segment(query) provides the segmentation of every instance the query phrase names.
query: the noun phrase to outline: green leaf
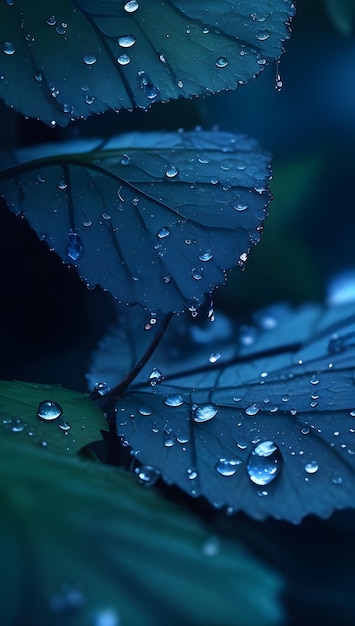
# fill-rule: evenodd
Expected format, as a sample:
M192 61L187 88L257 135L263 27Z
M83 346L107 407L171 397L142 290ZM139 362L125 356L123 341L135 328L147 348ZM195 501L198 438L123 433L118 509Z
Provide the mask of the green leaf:
M295 13L291 0L254 0L246 4L243 0L216 0L190 3L185 0L153 0L137 2L110 0L51 0L44 3L18 0L3 2L0 7L0 41L3 47L1 67L0 95L8 105L13 106L25 115L38 117L50 125L67 125L71 119L88 117L91 113L100 113L108 109L119 110L123 108L148 108L151 103L234 88L254 78L270 60L277 59L281 54L283 41L289 37L288 19Z
M251 557L236 543L211 535L211 531L190 514L158 497L152 490L142 488L135 477L124 471L71 457L65 458L7 440L0 440L0 463L3 479L0 484L1 520L0 524L1 568L1 610L3 623L44 626L120 626L138 624L146 626L166 626L167 620L173 625L271 626L281 620L279 597L282 585L278 577Z
M0 172L0 190L12 211L26 218L37 233L65 262L73 264L88 286L100 285L124 303L139 303L150 311L177 312L197 309L216 285L224 282L226 270L238 265L243 267L251 246L259 241L269 200L270 156L262 150L255 141L243 135L213 131L195 131L183 133L133 133L112 139L101 149L95 149L97 142L79 142L18 152L21 165Z
M60 454L75 454L83 447L95 441L102 439L101 430L108 430L108 426L103 414L97 406L87 395L61 388L60 386L37 384L15 381L0 381L0 438L13 440L19 442L25 442L29 445L37 447L41 446ZM39 417L38 413L42 414L44 418Z

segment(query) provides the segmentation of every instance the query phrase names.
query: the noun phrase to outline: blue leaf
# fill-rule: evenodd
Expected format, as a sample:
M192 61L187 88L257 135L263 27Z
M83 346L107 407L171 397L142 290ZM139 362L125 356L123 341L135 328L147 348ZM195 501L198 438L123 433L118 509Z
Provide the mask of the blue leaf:
M3 43L0 89L0 95L8 105L15 107L25 115L38 117L50 125L67 125L71 119L88 117L91 113L100 113L106 110L137 107L145 109L154 102L231 89L254 78L270 60L277 59L282 51L282 44L289 36L288 21L295 11L291 0L269 0L245 2L241 0L221 0L190 2L183 0L150 0L146 2L107 0L54 0L44 3L28 3L23 0L15 2L3 2L0 8L0 39Z
M231 327L226 337L206 343L200 329L178 330L179 319L170 339L154 355L150 365L160 372L159 380L146 369L137 383L117 402L117 430L126 445L130 445L136 458L142 463L156 466L167 483L174 483L193 496L204 496L216 507L228 507L229 511L242 510L259 520L269 516L296 522L311 512L325 518L336 508L355 507L354 484L355 458L355 390L354 386L355 340L354 302L344 306L323 308L311 304L294 311L285 306L278 306L258 313L250 326ZM186 355L180 371L180 351ZM192 370L185 369L191 355ZM108 339L103 346L110 353ZM223 319L220 331L227 330Z
M270 197L268 182L270 176L269 155L260 150L256 142L242 135L205 131L182 133L134 133L109 141L104 149L94 148L91 141L88 146L83 142L54 146L50 157L46 146L18 154L20 165L0 172L0 190L12 211L26 218L37 233L64 261L75 266L83 280L91 287L99 284L124 303L139 303L150 310L181 311L185 308L197 309L214 287L224 281L226 270L245 263L251 245L258 242Z

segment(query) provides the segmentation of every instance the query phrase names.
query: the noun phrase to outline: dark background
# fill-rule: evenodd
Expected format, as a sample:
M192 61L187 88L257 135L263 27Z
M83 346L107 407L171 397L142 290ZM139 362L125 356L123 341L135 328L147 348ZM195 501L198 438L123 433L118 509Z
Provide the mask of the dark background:
M272 190L275 197L260 245L253 250L245 270L230 273L227 285L217 290L215 299L216 307L244 319L257 308L279 300L294 303L326 300L330 280L338 273L355 267L355 213L354 209L355 171L354 145L355 135L355 38L340 32L327 14L323 1L298 2L292 36L279 65L284 87L279 94L275 89L275 66L267 68L258 79L232 93L222 93L208 98L154 106L149 112L109 114L63 129L50 129L35 120L27 120L1 105L0 141L4 148L63 138L79 132L94 136L109 135L133 129L162 129L193 128L197 123L208 129L216 123L224 130L238 130L250 134L274 155ZM0 212L0 257L1 279L0 330L0 378L64 384L69 388L85 390L85 375L91 352L115 314L112 298L98 289L88 292L77 276L41 243L25 222L15 217L2 204ZM337 512L327 522L309 517L298 528L279 522L256 523L240 515L232 520L217 515L213 523L223 532L242 540L284 576L286 588L285 601L289 614L288 626L337 624L346 626L355 623L355 532L355 514L351 511Z

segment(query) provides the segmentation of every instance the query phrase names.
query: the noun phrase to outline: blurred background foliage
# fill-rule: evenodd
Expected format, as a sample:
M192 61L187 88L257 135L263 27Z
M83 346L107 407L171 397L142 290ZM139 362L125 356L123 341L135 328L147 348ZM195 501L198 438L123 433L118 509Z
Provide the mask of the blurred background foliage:
M244 272L232 271L227 284L215 293L215 306L244 320L257 308L276 301L299 302L325 300L329 282L336 273L355 267L354 250L355 214L354 207L355 71L354 0L299 0L291 34L279 67L283 83L281 93L275 90L275 66L268 67L258 79L232 93L154 106L149 112L107 114L74 124L66 129L49 129L39 122L25 119L1 105L0 142L8 148L80 135L107 136L133 129L162 129L193 128L197 123L208 129L215 124L224 130L240 130L256 138L274 156L272 190L275 197L261 242L251 253ZM84 390L90 353L116 313L111 298L99 290L87 291L73 271L66 268L55 255L51 255L25 223L12 215L2 205L0 215L0 261L2 269L2 305L0 309L0 377L48 383L59 382L72 389ZM355 621L354 583L355 535L355 514L351 511L338 512L328 522L309 517L298 527L275 521L257 523L241 515L229 519L198 503L194 504L173 490L163 489L166 497L180 500L210 523L214 530L233 540L241 541L282 576L285 584L284 603L288 612L287 626L296 626L307 623L353 625Z

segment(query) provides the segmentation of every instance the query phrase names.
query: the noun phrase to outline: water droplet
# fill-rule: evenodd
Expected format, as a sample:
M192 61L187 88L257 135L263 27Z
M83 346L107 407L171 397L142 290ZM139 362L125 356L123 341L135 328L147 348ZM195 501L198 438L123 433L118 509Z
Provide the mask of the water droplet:
M118 45L124 48L129 48L133 46L136 42L136 40L134 36L129 34L128 35L120 36L118 39Z
M107 382L99 382L95 384L94 390L102 397L106 396L109 393L111 389Z
M97 60L95 56L96 55L89 54L85 54L83 58L83 60L85 64L90 66L94 64Z
M270 34L266 31L260 31L256 36L256 37L259 41L263 41L267 40L270 36Z
M70 229L69 236L69 242L66 248L66 253L69 258L73 261L78 261L82 257L83 251L83 246L82 242L80 238L76 232Z
M319 378L314 374L313 374L310 379L310 383L313 385L315 385L319 384Z
M242 462L239 458L228 459L222 458L216 463L215 468L220 475L224 476L228 476L226 477L233 476L237 471L239 466Z
M11 55L15 53L15 48L12 42L6 41L5 43L4 41L4 46L3 50L5 54L10 55Z
M221 354L219 353L211 353L208 360L209 360L209 362L213 364L217 362L221 357Z
M257 485L266 485L273 481L281 471L282 463L282 455L277 445L271 441L265 441L258 444L248 457L247 470L250 480Z
M188 468L187 471L188 479L190 480L194 480L196 479L198 475L197 471L193 468Z
M179 172L177 168L173 165L172 165L168 167L165 173L165 176L170 179L175 177L177 176Z
M56 20L55 16L50 16L47 20L47 24L51 26L54 26L56 24Z
M169 435L165 434L164 445L166 447L172 447L175 443L175 438Z
M160 475L160 471L156 467L149 465L143 465L143 466L135 468L135 472L138 477L139 482L143 483L145 486L150 487L154 485L157 481Z
M199 260L206 262L212 259L213 257L213 256L210 251L206 251L206 252L199 255Z
M139 406L137 410L140 415L145 416L149 416L151 415L153 411L151 407L147 405L141 405L143 406Z
M258 406L254 403L245 409L245 413L249 416L253 416L257 414L259 411L260 410Z
M163 227L158 231L157 236L161 239L162 239L168 236L170 233L169 229L167 227Z
M174 395L167 396L164 401L165 404L170 407L177 407L182 405L184 401L181 395L177 394L172 394Z
M199 404L192 404L192 417L195 422L199 423L203 422L208 421L213 418L214 418L218 411L218 406L213 403L203 403Z
M70 424L63 420L61 420L58 425L61 430L65 432L69 431L71 429L71 425Z
M193 268L191 271L191 273L192 277L196 280L201 280L203 277L203 268Z
M145 71L140 71L139 70L138 75L140 79L141 86L143 89L145 94L148 99L153 100L157 98L159 94L159 90L158 89L151 81L148 75Z
M117 58L117 62L122 66L128 65L131 61L131 60L130 56L126 54L122 54Z
M317 462L315 461L311 461L311 462L306 464L304 469L307 473L312 474L318 471L319 467Z
M139 7L137 0L129 0L124 6L124 10L128 13L132 13L136 11Z
M227 66L229 62L227 58L222 56L218 58L215 63L218 68L223 68Z
M63 180L62 180L58 182L57 187L61 190L63 190L67 188L67 183Z
M22 421L22 420L18 418L14 419L10 418L3 418L2 422L8 431L9 430L15 433L23 432L27 425L27 424Z
M234 206L234 209L239 212L241 212L247 209L248 207L248 205L246 204L238 203L238 204Z
M37 416L42 420L46 421L50 421L54 420L58 418L62 415L62 408L57 402L49 400L45 400L40 403L37 410Z
M153 368L149 376L149 382L152 387L154 387L157 383L161 383L164 379L164 377L162 373L159 369L155 368Z
M36 72L34 76L36 81L41 82L43 79L43 74L40 72Z

